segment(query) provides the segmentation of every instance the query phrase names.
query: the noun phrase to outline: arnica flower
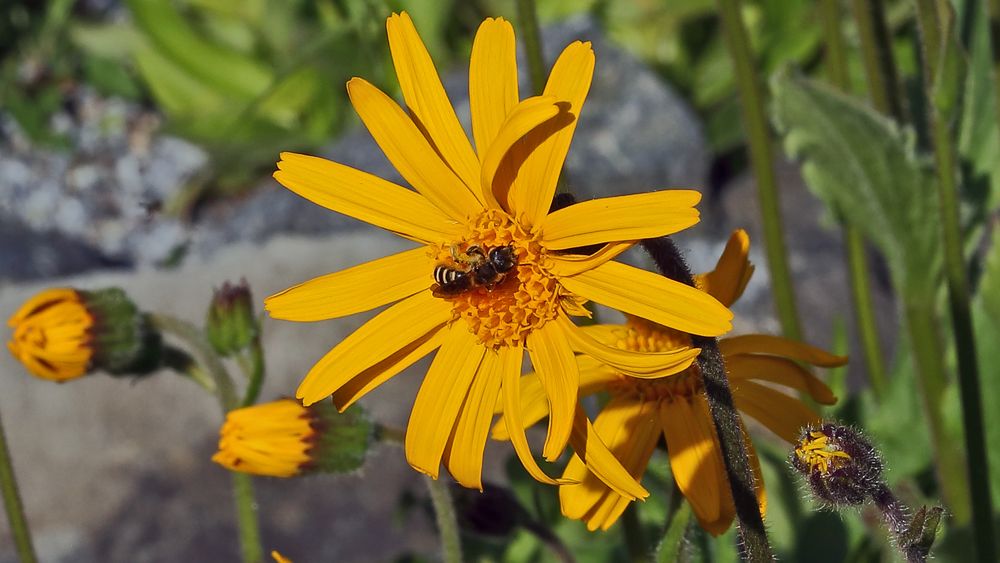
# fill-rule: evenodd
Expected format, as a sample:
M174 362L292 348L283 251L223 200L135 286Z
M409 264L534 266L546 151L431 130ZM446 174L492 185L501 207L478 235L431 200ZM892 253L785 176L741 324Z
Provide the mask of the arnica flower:
M702 527L716 536L726 530L734 517L734 506L724 467L720 447L704 393L698 365L670 377L646 378L624 373L585 356L578 356L581 396L606 391L611 398L596 417L592 428L635 479L640 481L661 434L665 440L674 479L692 507ZM807 393L821 405L836 402L831 390L797 362L827 367L843 365L846 359L798 342L768 335L745 335L720 340L720 349L726 360L735 405L745 414L756 419L786 441L795 442L801 426L819 419L817 415L801 401L772 387L776 384ZM563 515L585 521L590 530L607 529L618 520L631 500L608 487L589 461L590 452L586 452L587 461L574 454L562 477L579 483L560 487L560 498ZM625 325L595 325L582 329L603 344L627 350L653 353L689 343L689 335L630 315ZM734 231L714 271L696 277L696 284L729 306L741 295L754 269L747 259L750 241L744 231ZM549 414L540 380L530 374L522 386L522 423L533 424ZM494 429L494 438L507 439L508 427L499 422ZM748 447L760 482L759 465L752 446ZM762 485L757 491L762 510L766 504ZM578 417L585 416L580 408Z
M149 373L159 367L162 348L161 336L150 325L146 318L119 288L112 288L94 291L85 291L68 288L55 288L45 290L26 301L8 320L8 326L13 329L12 339L8 341L8 349L32 374L40 378L60 382L71 380L100 369L115 375L141 375Z
M351 102L372 136L413 190L316 156L283 153L274 177L287 188L319 205L383 228L418 243L419 247L305 282L267 299L264 304L274 318L301 321L333 319L394 303L332 349L308 373L296 393L308 405L332 394L336 404L343 409L427 354L438 350L416 397L405 436L405 457L414 468L436 478L442 461L460 484L481 489L482 456L497 401L518 404L522 359L526 350L544 385L553 412L543 454L552 461L562 453L572 431L579 373L573 352L584 343L596 361L663 375L681 370L698 354L688 346L643 356L594 342L569 320L571 315L589 315L582 304L589 300L687 332L714 336L730 330L731 312L708 295L644 270L611 260L640 239L665 235L697 223L697 191L672 190L592 200L550 213L550 205L595 66L590 43L572 42L555 61L542 96L519 100L514 31L504 19L487 19L479 28L472 48L469 89L475 149L462 129L430 57L407 14L393 14L386 22L391 53L407 110L365 80L356 77L346 84ZM513 446L534 478L555 484L535 463L523 431L514 432ZM604 244L592 255L573 255L568 249ZM604 463L618 464L595 443L590 449ZM646 494L635 482L623 484L632 496Z
M231 470L258 475L277 477L292 477L311 472L345 473L360 468L373 438L373 426L359 406L341 414L328 402L305 407L297 400L281 399L272 402L236 409L229 412L221 429L218 450L212 457L213 461Z

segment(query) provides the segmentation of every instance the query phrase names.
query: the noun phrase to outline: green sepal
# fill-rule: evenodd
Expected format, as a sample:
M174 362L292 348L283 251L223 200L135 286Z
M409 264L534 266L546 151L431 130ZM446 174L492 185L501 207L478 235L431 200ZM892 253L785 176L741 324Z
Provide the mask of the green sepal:
M249 286L244 282L234 285L227 282L220 289L216 290L206 316L206 333L209 341L215 351L222 356L230 356L247 348L256 341L259 335L259 324L254 312Z
M311 455L317 471L332 473L346 473L359 469L364 463L367 452L374 441L374 425L363 408L357 404L340 413L330 401L324 401L308 407L314 415L317 426L316 443Z
M152 325L146 317L119 287L93 291L79 291L84 303L94 320L93 330L94 368L103 370L113 375L146 375L161 367L163 352L163 344L161 334Z

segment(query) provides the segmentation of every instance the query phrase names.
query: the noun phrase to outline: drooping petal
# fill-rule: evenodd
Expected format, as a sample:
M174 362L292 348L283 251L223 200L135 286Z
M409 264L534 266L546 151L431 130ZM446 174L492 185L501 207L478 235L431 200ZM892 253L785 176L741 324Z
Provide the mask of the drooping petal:
M574 482L566 479L554 479L545 474L543 470L539 467L532 454L525 433L525 427L521 414L520 396L521 364L524 349L512 347L503 347L497 350L501 356L499 360L500 368L503 374L502 393L504 404L504 419L511 442L519 459L527 472L535 479L540 482L553 485L568 484Z
M317 321L341 317L373 309L409 296L430 287L434 263L428 255L426 246L413 249L368 262L337 272L317 277L268 297L264 302L265 308L273 318L296 321Z
M505 120L519 100L515 37L513 26L503 18L487 18L479 27L473 45L470 64L469 91L473 133L477 150L481 160L497 136Z
M719 344L720 351L728 358L734 356L746 354L764 354L782 357L822 367L837 367L847 364L848 357L835 355L814 346L793 340L778 336L759 334L748 334L720 339Z
M799 391L807 392L816 402L826 405L836 404L837 398L829 387L814 375L795 362L782 358L759 355L739 355L726 358L726 366L732 379L750 379L768 381L789 387Z
M561 327L557 323L549 322L530 334L527 341L527 346L534 369L545 390L549 406L549 419L548 432L543 450L543 457L550 461L556 460L562 453L572 431L574 414L577 404L579 380L579 369L571 348Z
M528 428L549 415L547 395L541 381L536 374L531 373L521 378L521 389L522 421ZM577 356L576 359L579 367L580 381L578 393L581 398L601 390L610 382L619 379L617 373L602 363L592 358L585 356ZM497 440L510 440L502 415L493 428L492 437ZM498 405L498 415L502 412L501 405Z
M668 352L635 352L604 344L592 338L568 319L561 316L556 320L562 328L573 350L594 358L622 373L636 378L649 379L660 378L678 373L688 368L694 361L700 352L700 348L681 348Z
M470 189L441 158L413 121L391 98L363 79L353 78L347 84L349 96L355 109L367 128L386 156L404 178L419 192L454 220L464 223L469 215L480 211L483 207Z
M694 206L701 200L701 193L691 190L664 190L659 191L603 198L580 202L556 211L545 217L542 223L542 243L546 248L558 250L616 241L638 240L669 235L696 224L699 219L699 212Z
M438 475L443 452L455 426L456 420L469 392L486 350L466 327L459 324L450 328L420 387L409 418L404 445L406 459L412 467L436 479Z
M717 473L723 471L718 465L722 459L715 450L714 435L710 419L704 422L686 399L681 398L661 405L659 412L660 422L666 439L672 472L679 488L688 500L699 520L711 522L717 520L720 514L719 495L716 478Z
M566 47L553 66L543 93L570 103L570 111L576 118L570 123L561 127L557 133L547 136L546 140L532 150L520 169L517 177L510 189L507 201L516 218L525 226L538 226L548 212L565 159L586 97L590 87L594 66L594 54L590 44L577 41Z
M447 96L432 60L414 26L408 14L404 13L389 16L386 26L391 55L405 102L411 112L443 159L465 184L470 189L474 191L478 181L479 162Z
M572 254L550 255L546 267L549 273L557 277L573 276L601 265L613 259L633 246L638 241L620 241L606 244L595 253L588 255L578 255Z
M613 398L601 411L609 413L600 426L592 425L581 407L575 413L572 441L574 451L583 459L589 470L616 493L630 500L646 498L649 493L639 482L657 440L659 429L655 416L642 401L636 403L633 399ZM611 422L619 422L619 426L611 426Z
M448 448L445 454L445 463L449 471L456 481L466 487L482 490L482 469L484 452L489 433L495 407L498 401L502 378L499 354L492 350L487 350L464 403Z
M737 229L732 233L714 271L695 276L696 285L700 289L712 295L725 305L729 306L741 296L754 271L754 266L748 260L750 242L747 233L741 229Z
M656 274L617 262L611 261L574 276L562 277L558 280L569 291L606 306L688 333L709 336L717 336L731 329L732 313L713 297L694 288Z
M800 429L804 426L819 422L820 417L800 400L765 386L746 380L738 379L732 381L733 397L736 407L745 414L757 420L787 442L793 443L797 440Z
M364 370L348 381L333 393L333 401L339 410L343 411L363 397L368 393L441 346L448 332L442 324L432 329L429 333L400 349L383 360Z
M571 458L563 474L563 479L572 479L578 483L571 485L563 486L559 488L560 505L562 514L568 518L575 519L582 519L609 495L617 495L591 472L587 468L584 462L578 455L574 454ZM598 413L599 420L602 413Z
M373 175L322 158L283 151L274 178L285 187L308 200L334 211L363 221L417 241L434 243L456 239L464 232L463 226L422 195Z
M345 338L314 365L297 389L296 395L307 406L325 398L362 372L396 353L410 344L424 338L427 334L451 320L451 307L443 300L435 298L427 289L399 302L380 313Z

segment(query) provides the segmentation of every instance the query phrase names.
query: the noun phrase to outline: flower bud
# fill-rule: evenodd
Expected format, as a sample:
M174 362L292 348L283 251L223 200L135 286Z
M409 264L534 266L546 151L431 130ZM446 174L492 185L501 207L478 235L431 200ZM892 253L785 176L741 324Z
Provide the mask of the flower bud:
M218 451L212 458L215 462L231 470L259 475L279 477L291 477L315 471L337 473L351 472L363 464L367 450L373 439L373 425L359 405L340 414L330 402L324 402L305 407L297 400L283 399L230 411L221 429Z
M861 433L850 427L829 423L823 423L804 427L790 457L791 465L805 477L812 491L818 498L835 506L859 505L885 488L882 481L883 462L877 450Z
M162 354L162 338L120 288L86 291L67 288L45 290L25 302L7 323L15 332L7 345L11 352L34 376L60 382L77 378L97 370L103 370L115 375L145 375L159 367Z
M258 338L259 326L255 315L249 286L244 280L235 285L225 282L221 289L216 289L207 313L206 330L209 341L216 352L223 356L229 356L246 348Z

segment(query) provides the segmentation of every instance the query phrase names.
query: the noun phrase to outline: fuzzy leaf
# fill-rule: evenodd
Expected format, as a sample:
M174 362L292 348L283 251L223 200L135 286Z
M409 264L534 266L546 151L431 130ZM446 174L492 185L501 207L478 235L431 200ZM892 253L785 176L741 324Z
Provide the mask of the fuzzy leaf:
M790 156L802 160L802 172L808 186L835 213L858 227L882 252L889 264L897 289L914 299L931 299L940 276L941 262L938 241L938 213L934 179L927 167L915 154L913 135L908 131L901 130L891 121L858 102L818 83L781 72L772 79L773 110L776 127L783 133L785 150Z

